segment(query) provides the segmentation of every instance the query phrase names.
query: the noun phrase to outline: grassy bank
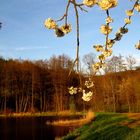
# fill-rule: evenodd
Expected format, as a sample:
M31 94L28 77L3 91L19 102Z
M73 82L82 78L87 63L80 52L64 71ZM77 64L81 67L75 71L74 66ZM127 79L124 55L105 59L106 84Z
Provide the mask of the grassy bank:
M96 120L92 122L92 123L88 125L84 125L84 126L80 128L75 130L75 131L70 133L66 136L61 139L64 140L140 140L140 126L139 121L140 114L138 114L139 117L130 117L129 115L125 114L107 113L99 113L97 114L96 115ZM131 115L134 116L136 115ZM134 124L136 125L133 125Z

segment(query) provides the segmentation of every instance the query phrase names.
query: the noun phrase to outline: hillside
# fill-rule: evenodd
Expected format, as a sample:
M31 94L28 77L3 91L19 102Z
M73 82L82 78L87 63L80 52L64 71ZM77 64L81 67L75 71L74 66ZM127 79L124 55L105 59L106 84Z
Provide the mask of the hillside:
M88 102L83 102L81 94L77 94L72 97L69 93L68 87L75 86L73 87L79 86L79 77L75 71L73 70L70 76L68 76L72 65L72 61L68 56L62 55L64 56L53 57L48 60L42 61L36 61L32 62L27 60L26 61L16 60L9 59L9 60L0 59L0 113L25 112L35 112L58 111L68 110L72 107L75 111L81 111L85 109L91 109L95 111L114 112L140 112L140 70L126 71L114 73L109 73L105 75L97 76L92 76L92 80L95 86L93 93L93 98ZM81 74L83 85L87 78Z
M105 113L98 113L96 117L96 120L91 123L92 124L86 125L85 125L81 128L77 129L73 132L62 138L62 140L140 140L140 114L129 114Z

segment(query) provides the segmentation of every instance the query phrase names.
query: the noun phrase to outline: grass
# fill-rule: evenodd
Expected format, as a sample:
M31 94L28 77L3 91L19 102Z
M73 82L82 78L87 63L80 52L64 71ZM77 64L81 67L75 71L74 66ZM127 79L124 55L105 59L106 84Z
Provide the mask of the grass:
M60 126L82 126L82 125L90 123L95 117L94 113L92 111L88 111L85 117L81 118L81 119L67 120L61 120L50 122L45 122L48 124Z
M96 120L91 123L80 128L75 130L75 131L70 133L66 136L63 137L62 140L140 140L140 127L138 124L137 126L132 128L127 125L123 125L123 122L127 122L126 121L131 124L132 124L134 120L133 119L128 117L126 114L108 113L100 113L96 114Z

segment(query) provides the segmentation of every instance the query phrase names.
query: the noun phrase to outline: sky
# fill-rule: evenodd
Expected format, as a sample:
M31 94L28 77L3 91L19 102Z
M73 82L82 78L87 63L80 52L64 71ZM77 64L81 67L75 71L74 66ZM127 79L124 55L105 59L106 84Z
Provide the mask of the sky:
M2 27L0 31L0 56L6 59L12 58L15 59L31 59L29 60L49 59L51 56L65 54L69 56L74 59L75 58L76 44L75 14L73 7L74 6L70 6L68 17L68 23L72 24L72 32L62 38L57 38L55 35L53 30L49 30L44 27L44 22L47 18L51 17L52 19L56 20L63 16L67 2L67 0L0 0L0 22L2 22ZM93 53L99 55L93 48L93 45L100 44L104 44L105 40L105 35L101 34L99 29L101 25L105 24L105 20L106 16L105 12L101 10L98 6L95 6L91 8L84 7L87 11L88 9L88 13L79 10L80 26L80 57L82 58L84 54ZM140 51L136 50L134 46L140 39L140 14L136 10L132 19L132 24L128 26L129 31L128 34L124 35L121 41L116 43L113 48L113 55L118 55L120 54L124 56L132 55L134 57L138 60L140 60ZM124 18L126 18L125 11L127 9L131 9L133 4L130 0L118 0L118 6L110 10L110 15L115 21L110 25L113 29L112 33L110 34L110 38L114 38L114 36L117 31L124 23ZM64 24L64 21L58 23L60 26ZM82 2L82 0L77 0L77 2Z

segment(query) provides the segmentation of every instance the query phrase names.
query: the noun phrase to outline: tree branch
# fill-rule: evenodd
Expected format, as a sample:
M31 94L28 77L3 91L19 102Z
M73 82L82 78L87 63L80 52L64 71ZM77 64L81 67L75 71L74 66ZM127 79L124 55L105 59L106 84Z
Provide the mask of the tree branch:
M105 51L106 49L107 51L108 44L108 40L109 34L107 29L106 41ZM107 18L109 17L109 10L106 10ZM108 28L109 27L109 23L107 23Z
M55 21L57 22L62 21L65 17L65 24L67 24L68 11L70 4L71 0L68 0L68 1L64 15L59 19Z
M76 3L76 0L75 2L72 0L71 1L71 3L74 5L76 5L76 7L80 8L81 11L88 12L88 11L83 8L84 7L81 7L85 5L81 3L80 4Z

